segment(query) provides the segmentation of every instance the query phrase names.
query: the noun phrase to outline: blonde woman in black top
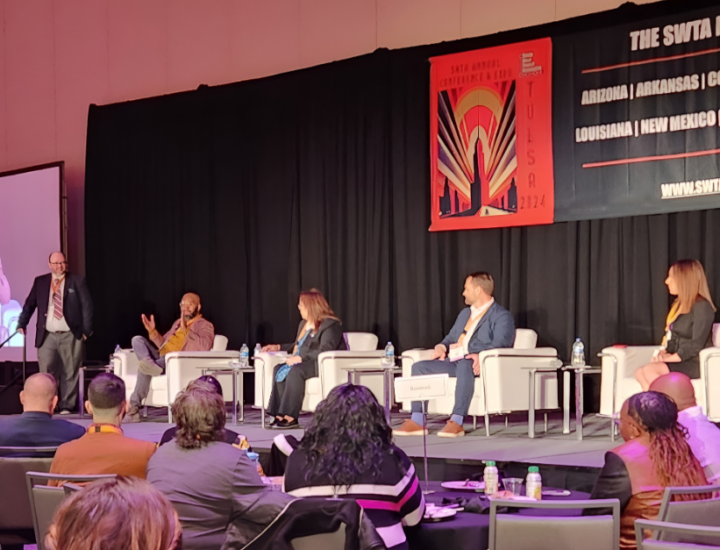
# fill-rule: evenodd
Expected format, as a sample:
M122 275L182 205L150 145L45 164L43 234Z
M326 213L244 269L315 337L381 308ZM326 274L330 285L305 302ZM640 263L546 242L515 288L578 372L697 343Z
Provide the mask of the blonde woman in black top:
M651 383L657 378L669 372L681 372L693 379L700 378L699 352L703 349L712 345L712 329L716 308L713 303L702 264L696 260L687 259L675 262L670 268L665 283L670 294L676 296L667 317L665 328L666 332L662 343L663 347L648 365L638 368L635 372L635 377L641 384L643 391L647 391Z

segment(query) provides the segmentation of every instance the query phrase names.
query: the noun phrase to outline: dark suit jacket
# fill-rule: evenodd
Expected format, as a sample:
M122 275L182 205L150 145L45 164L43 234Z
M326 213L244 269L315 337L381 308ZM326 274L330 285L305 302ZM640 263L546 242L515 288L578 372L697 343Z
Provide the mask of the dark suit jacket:
M299 354L303 362L316 361L321 352L342 349L346 348L340 321L330 318L326 318L314 334L311 332L304 341ZM302 330L305 325L305 321L301 320L299 324L296 342L281 345L281 350L291 352L296 343L300 339Z
M468 345L469 353L477 353L490 349L513 347L515 335L515 325L511 313L495 302L490 307L479 322L470 338ZM448 349L451 344L457 343L471 314L471 310L468 306L460 312L452 328L441 344L445 345Z
M8 417L0 421L0 446L33 447L49 447L58 446L69 441L74 440L84 435L86 430L81 426L62 419L53 419L49 413L31 411L15 416Z
M683 361L699 361L698 357L701 350L712 345L712 328L715 316L715 312L708 301L700 298L692 307L689 313L679 315L672 325L671 329L672 333L671 338L667 343L667 351L671 353L677 353Z
M84 277L67 272L65 281L63 297L63 315L75 338L81 339L84 334L87 338L92 334L93 304ZM26 329L36 307L38 311L35 346L39 349L45 337L45 330L51 284L51 273L35 278L33 286L25 302L18 324L18 328Z

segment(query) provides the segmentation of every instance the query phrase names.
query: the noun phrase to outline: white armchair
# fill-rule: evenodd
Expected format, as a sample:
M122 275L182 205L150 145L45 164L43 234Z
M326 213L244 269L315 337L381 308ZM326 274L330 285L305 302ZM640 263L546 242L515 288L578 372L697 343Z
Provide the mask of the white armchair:
M537 348L537 333L530 329L516 329L514 347L483 351L479 355L480 364L484 366L487 384L485 393L482 386L482 377L475 377L475 389L469 412L473 417L517 411L527 411L529 407L529 372L526 367L555 368L557 361L557 350L549 347ZM557 373L551 373L538 373L536 379L535 408L539 410L558 409L558 392ZM429 400L428 413L451 415L454 404L456 378L450 378L448 382L448 397ZM403 378L411 376L413 363L432 358L433 350L415 349L403 352L402 357ZM403 400L403 410L410 410L411 402ZM484 401L487 394L487 407Z
M166 406L168 410L168 422L172 422L171 405L176 395L186 387L188 383L201 375L201 367L218 366L224 366L234 359L239 359L239 351L226 349L228 342L227 336L216 335L214 341L212 350L205 352L190 352L184 351L168 353L165 357L166 363L165 374L152 378L150 389L144 404L148 406L162 407ZM113 358L114 373L125 381L127 398L129 399L135 388L138 369L138 360L131 348L114 353ZM218 379L221 384L226 401L231 399L232 390L230 377L222 377Z
M324 399L333 388L347 382L347 372L342 369L348 366L377 365L384 355L384 350L377 350L378 337L371 333L349 332L344 334L347 350L334 350L321 353L318 357L318 377L311 378L306 381L305 395L302 407L302 411L314 411L319 403ZM273 380L273 372L276 365L283 363L288 356L287 352L264 352L257 355L255 363L255 406L261 408L268 407ZM360 375L357 382L370 388L383 405L382 388L382 377L375 375ZM352 359L346 356L356 357L359 355L366 356L368 359Z
M636 369L649 363L654 353L660 349L659 345L654 346L634 346L606 347L600 354L602 361L600 414L606 416L619 412L625 400L631 396L642 391L640 384L633 376ZM715 421L720 420L720 403L713 403L713 396L720 396L720 324L713 324L713 346L700 351L700 378L692 381L697 402L703 409L709 418ZM615 398L613 403L613 392Z

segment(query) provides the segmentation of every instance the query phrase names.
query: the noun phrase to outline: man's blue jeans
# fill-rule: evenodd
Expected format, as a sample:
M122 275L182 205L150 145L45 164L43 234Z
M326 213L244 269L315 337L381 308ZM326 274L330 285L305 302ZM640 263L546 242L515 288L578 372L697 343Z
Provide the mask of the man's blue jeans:
M468 414L470 404L473 397L474 391L475 376L472 369L473 361L470 359L463 359L453 362L446 360L430 360L417 362L412 365L412 376L436 374L447 374L451 377L457 378L455 393L455 404L451 414L463 417ZM414 401L412 404L412 413L422 413L422 401Z

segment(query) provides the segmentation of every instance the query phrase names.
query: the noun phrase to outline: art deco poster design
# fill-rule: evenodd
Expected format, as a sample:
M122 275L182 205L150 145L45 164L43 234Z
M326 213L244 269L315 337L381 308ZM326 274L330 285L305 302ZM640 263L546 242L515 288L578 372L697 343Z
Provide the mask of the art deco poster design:
M554 209L553 158L552 152L551 73L552 45L550 38L433 58L431 72L431 231L471 229L553 223Z

